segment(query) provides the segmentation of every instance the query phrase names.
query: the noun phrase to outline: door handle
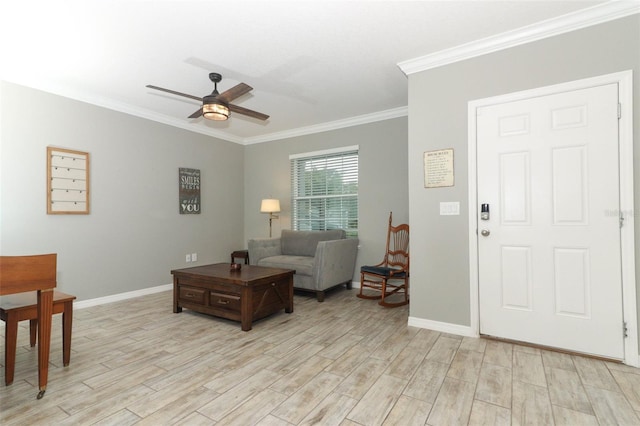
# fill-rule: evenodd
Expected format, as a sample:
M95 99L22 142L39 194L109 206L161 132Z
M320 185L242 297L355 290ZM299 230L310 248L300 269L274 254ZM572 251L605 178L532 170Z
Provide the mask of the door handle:
M486 229L482 229L484 230L481 230L481 235L485 237L489 236L490 235L490 231Z

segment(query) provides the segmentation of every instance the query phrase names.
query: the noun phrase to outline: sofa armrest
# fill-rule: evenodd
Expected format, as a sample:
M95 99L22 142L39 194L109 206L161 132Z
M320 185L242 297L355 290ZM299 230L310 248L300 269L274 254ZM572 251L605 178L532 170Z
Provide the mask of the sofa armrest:
M266 257L281 255L281 238L257 238L248 240L248 248L250 264L253 265L257 265L260 260Z
M350 282L353 278L357 254L359 240L355 238L324 241L319 242L317 246L316 251L313 269L313 279L316 286L316 290L323 290L341 283Z

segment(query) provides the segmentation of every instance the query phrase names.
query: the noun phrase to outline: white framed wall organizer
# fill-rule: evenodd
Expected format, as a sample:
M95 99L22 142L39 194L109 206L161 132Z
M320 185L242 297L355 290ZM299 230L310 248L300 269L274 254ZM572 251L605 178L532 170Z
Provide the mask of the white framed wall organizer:
M89 214L90 210L89 161L89 153L67 149L51 147L47 147L47 214Z

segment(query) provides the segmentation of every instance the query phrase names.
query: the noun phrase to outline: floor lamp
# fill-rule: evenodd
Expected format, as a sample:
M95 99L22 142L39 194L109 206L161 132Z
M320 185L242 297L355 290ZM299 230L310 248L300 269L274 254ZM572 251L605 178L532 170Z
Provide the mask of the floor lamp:
M277 220L278 216L274 213L280 213L280 204L278 199L262 199L260 211L262 213L269 213L269 238L273 237L272 236L272 221L275 217Z

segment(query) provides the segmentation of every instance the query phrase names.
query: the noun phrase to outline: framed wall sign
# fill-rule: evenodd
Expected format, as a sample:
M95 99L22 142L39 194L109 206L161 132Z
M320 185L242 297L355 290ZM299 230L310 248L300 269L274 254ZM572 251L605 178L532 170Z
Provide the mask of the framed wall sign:
M200 187L200 169L179 168L179 214L200 214L201 210Z
M90 214L89 153L61 148L47 147L47 214Z
M424 153L424 184L425 188L449 187L454 185L454 149L442 149L444 150L429 151Z

